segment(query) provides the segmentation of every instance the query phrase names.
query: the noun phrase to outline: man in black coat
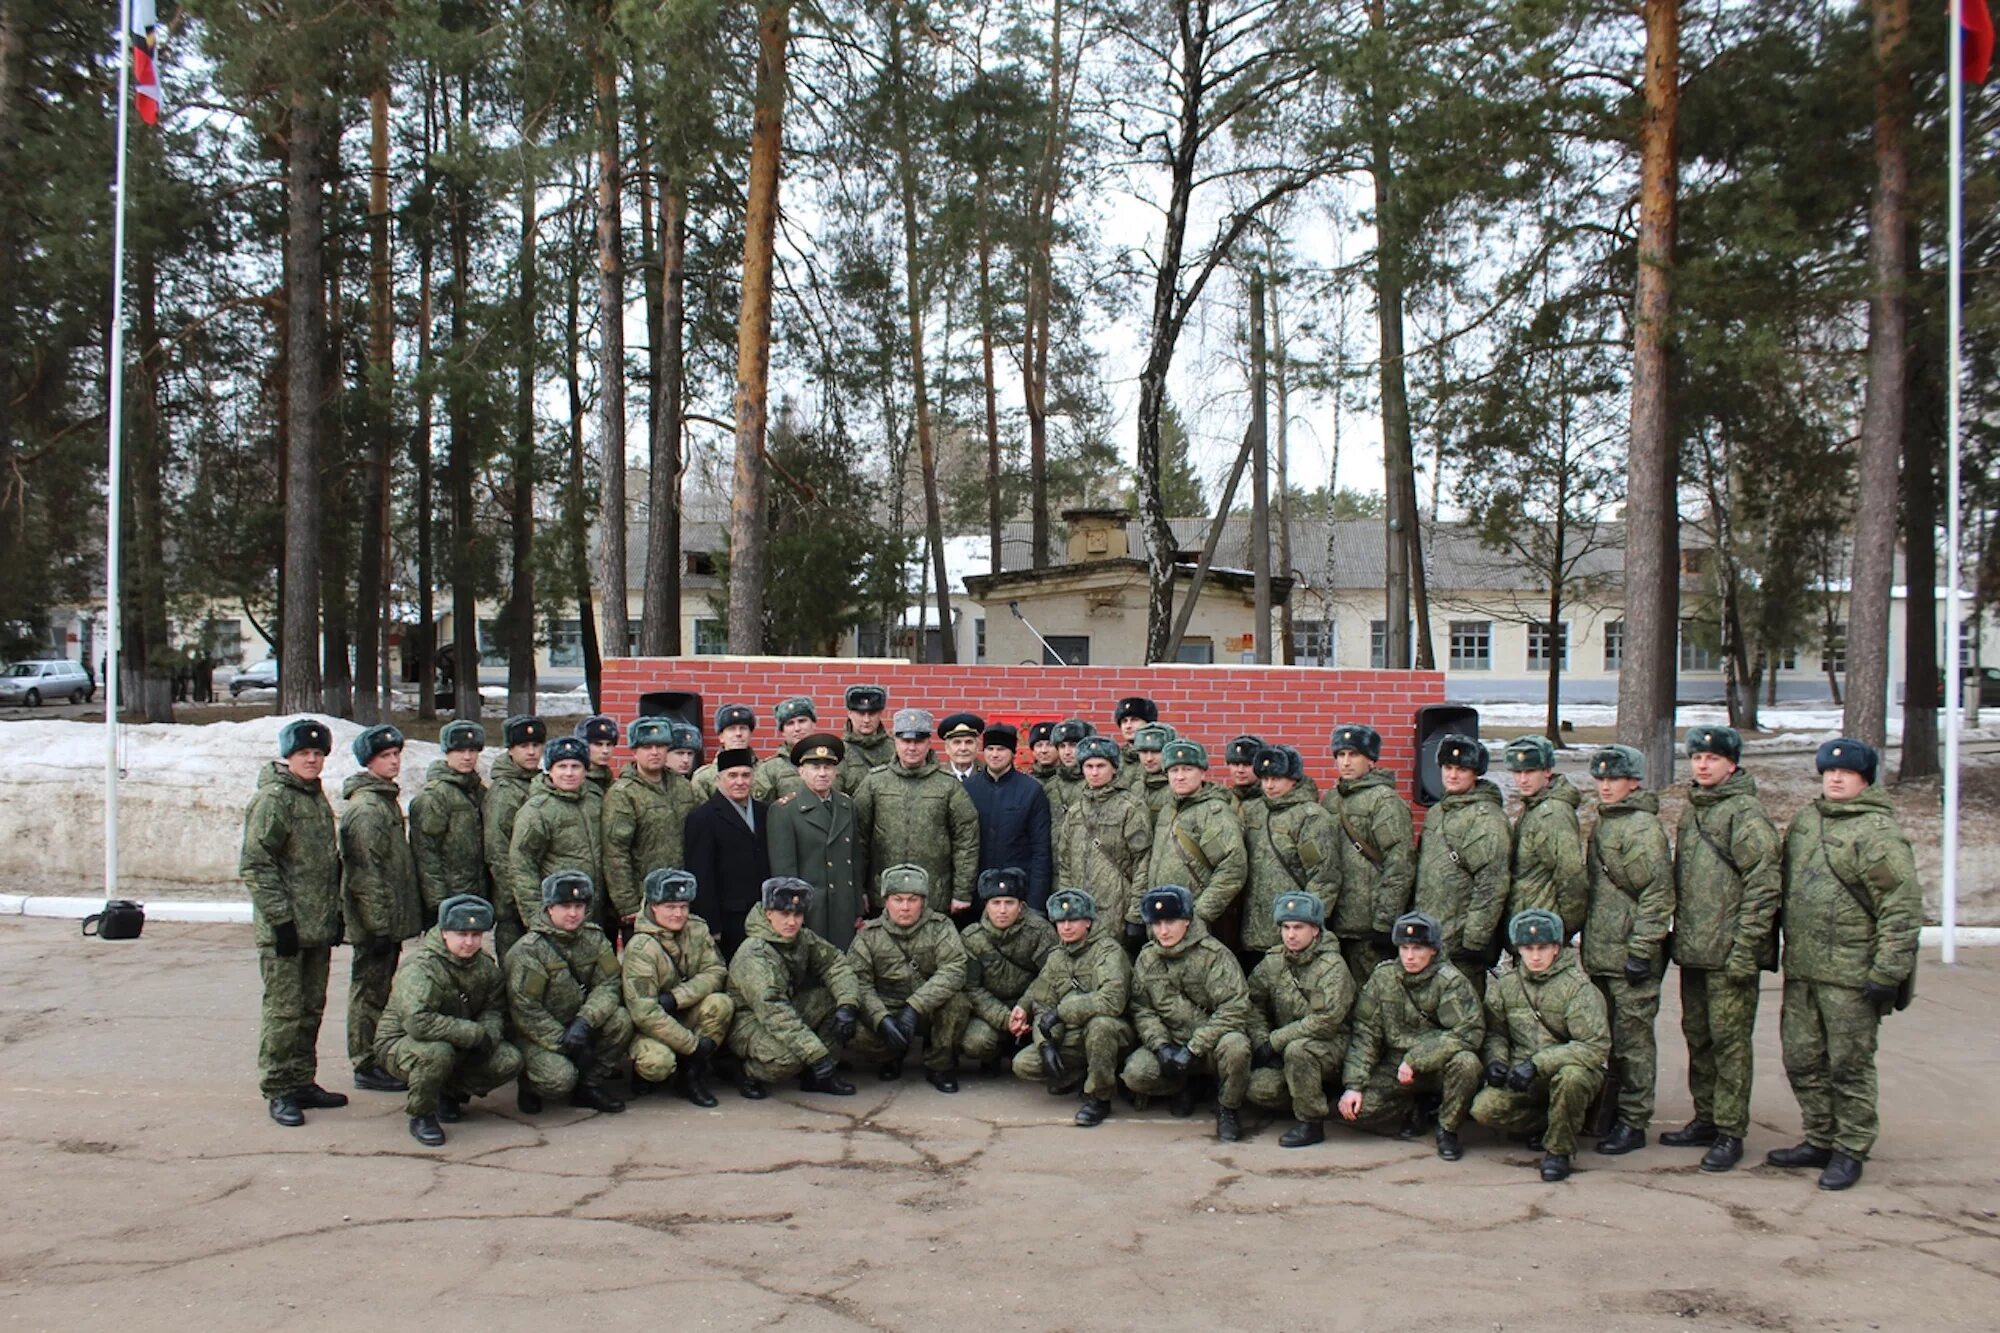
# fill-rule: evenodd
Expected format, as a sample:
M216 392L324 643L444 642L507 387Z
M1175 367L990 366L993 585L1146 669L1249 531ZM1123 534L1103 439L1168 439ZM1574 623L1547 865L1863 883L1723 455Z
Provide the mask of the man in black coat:
M1019 867L1027 872L1026 905L1041 912L1052 889L1053 863L1050 803L1041 783L1015 767L1019 732L1012 726L997 723L983 731L983 766L966 780L965 787L980 815L980 871ZM960 927L978 918L978 907L971 908Z
M714 795L687 815L684 828L684 868L697 878L696 913L708 924L725 958L730 957L745 938L745 913L760 904L762 883L772 876L766 838L767 804L750 798L756 755L749 749L727 749L717 756L717 787Z

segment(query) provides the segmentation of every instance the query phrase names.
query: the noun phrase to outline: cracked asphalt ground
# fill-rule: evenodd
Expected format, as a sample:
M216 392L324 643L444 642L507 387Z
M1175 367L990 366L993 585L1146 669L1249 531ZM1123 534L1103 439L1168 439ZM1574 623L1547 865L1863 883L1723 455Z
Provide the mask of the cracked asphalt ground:
M1994 1328L2000 1321L2000 1196L1993 1134L2000 1091L2000 954L1975 949L1949 974L1927 956L1916 1008L1889 1021L1882 1064L1885 1137L1860 1188L1821 1195L1810 1176L1755 1167L1704 1177L1692 1152L1652 1147L1616 1161L1584 1153L1570 1182L1543 1186L1527 1150L1469 1129L1463 1163L1440 1163L1428 1146L1338 1132L1325 1146L1287 1153L1268 1125L1239 1145L1216 1145L1209 1121L1119 1109L1108 1125L1086 1132L1068 1124L1075 1103L999 1078L970 1078L959 1097L857 1074L860 1095L845 1100L781 1090L759 1105L725 1092L718 1111L647 1099L619 1117L557 1109L529 1122L505 1094L476 1103L440 1152L410 1140L399 1097L352 1092L353 1104L286 1131L267 1120L253 1074L256 975L247 927L150 925L140 942L81 941L73 923L9 919L0 928L0 1322L24 1328L348 1326L577 1327L603 1320L692 1327L879 1328L1762 1329ZM1797 1117L1778 1062L1776 979L1766 979L1749 1161L1796 1137ZM342 1033L347 951L340 950L321 1045L323 1083L350 1092ZM1688 1113L1672 1001L1659 1028L1667 1055L1658 1129Z

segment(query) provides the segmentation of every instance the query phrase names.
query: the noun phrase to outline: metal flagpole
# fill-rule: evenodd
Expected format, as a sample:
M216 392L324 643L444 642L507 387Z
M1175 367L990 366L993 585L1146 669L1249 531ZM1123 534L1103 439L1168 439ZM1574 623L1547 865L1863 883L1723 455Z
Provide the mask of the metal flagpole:
M126 178L131 55L130 0L120 0L114 224L114 262L109 376L106 568L107 643L104 668L106 749L104 831L106 898L118 897L118 699L120 631L124 286Z
M1961 337L1963 126L1963 31L1958 3L1948 7L1949 37L1949 198L1947 440L1947 532L1948 572L1946 650L1946 748L1943 784L1943 826L1941 907L1941 960L1948 965L1956 961L1961 746L1960 739L1964 690L1961 670L1962 602L1960 549Z

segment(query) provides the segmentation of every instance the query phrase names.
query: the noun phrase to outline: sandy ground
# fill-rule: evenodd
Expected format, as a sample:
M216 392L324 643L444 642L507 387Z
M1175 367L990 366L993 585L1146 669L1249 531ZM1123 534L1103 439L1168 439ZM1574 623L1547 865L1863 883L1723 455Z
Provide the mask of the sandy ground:
M398 1096L366 1094L294 1131L271 1125L253 1084L255 973L246 928L152 924L138 943L84 943L68 923L9 920L0 931L0 1321L21 1328L352 1326L356 1319L462 1327L636 1326L923 1329L1182 1328L1762 1330L1993 1329L2000 1306L2000 1191L1989 1133L2000 1088L2000 952L1975 950L1951 973L1928 960L1917 1007L1890 1020L1882 1063L1885 1136L1860 1188L1822 1195L1809 1176L1755 1167L1704 1177L1690 1152L1653 1147L1617 1161L1586 1154L1570 1182L1542 1185L1524 1148L1469 1131L1467 1159L1446 1165L1421 1144L1342 1134L1314 1150L1281 1151L1269 1126L1237 1146L1216 1145L1208 1122L1125 1108L1092 1132L1068 1125L1073 1103L1000 1079L972 1079L959 1097L861 1076L853 1099L780 1092L756 1105L725 1092L716 1112L651 1099L614 1118L562 1108L525 1121L506 1095L479 1103L440 1152L412 1143ZM1796 1136L1797 1118L1776 1057L1776 979L1766 981L1750 1160ZM342 950L321 1044L323 1083L344 1090ZM1659 1128L1688 1112L1671 1004Z

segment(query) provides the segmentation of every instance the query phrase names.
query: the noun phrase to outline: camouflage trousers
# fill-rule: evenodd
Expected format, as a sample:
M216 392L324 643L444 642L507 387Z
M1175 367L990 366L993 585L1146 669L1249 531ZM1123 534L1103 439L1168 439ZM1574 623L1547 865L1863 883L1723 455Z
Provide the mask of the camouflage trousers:
M1475 1122L1501 1132L1530 1133L1540 1130L1546 1152L1566 1156L1575 1153L1578 1134L1591 1105L1602 1087L1603 1070L1578 1066L1563 1066L1550 1075L1538 1074L1528 1090L1519 1092L1504 1088L1483 1087L1472 1100L1469 1113Z
M1194 1059L1189 1072L1213 1075L1218 1082L1217 1103L1224 1108L1241 1109L1247 1097L1251 1071L1252 1044L1244 1033L1231 1031L1224 1034L1210 1053ZM1141 1046L1130 1053L1122 1068L1122 1077L1127 1087L1137 1095L1173 1094L1183 1087L1189 1075L1166 1073L1153 1051Z
M983 1065L1002 1057L1011 1059L1017 1048L1016 1038L1003 1026L997 1027L986 1018L974 1016L968 1018L958 1039L958 1050L963 1060L974 1065Z
M443 1041L420 1041L407 1035L380 1043L374 1055L383 1068L408 1083L405 1111L411 1117L435 1114L442 1097L461 1102L486 1093L518 1077L524 1065L520 1049L504 1040L479 1049L462 1049Z
M1346 1052L1346 1040L1332 1041L1301 1038L1291 1041L1280 1054L1281 1066L1252 1070L1247 1095L1250 1103L1270 1110L1290 1110L1298 1121L1323 1121L1331 1114L1327 1088L1338 1084Z
M501 893L495 895L493 903L495 912L494 943L496 959L503 962L508 952L525 934L525 928L519 916L518 908L511 894Z
M1661 980L1655 977L1635 987L1619 975L1592 978L1606 1003L1611 1039L1610 1071L1616 1081L1618 1121L1645 1133L1654 1114L1657 1073L1656 1021L1661 999Z
M1411 1084L1400 1084L1397 1075L1402 1059L1378 1063L1360 1090L1364 1096L1354 1126L1373 1133L1398 1133L1419 1096L1426 1093L1439 1095L1438 1125L1445 1130L1457 1130L1463 1122L1484 1074L1478 1056L1466 1050L1452 1054L1440 1071L1416 1071Z
M580 1080L598 1086L618 1077L624 1065L626 1050L632 1034L632 1025L627 1011L621 1006L613 1010L606 1022L593 1032L589 1054L581 1068L560 1052L525 1041L517 1042L524 1061L522 1075L533 1089L545 1097L567 1097Z
M652 1083L663 1083L674 1075L681 1057L664 1041L635 1030L628 1051L636 1077ZM700 1036L706 1036L720 1048L725 1045L735 1011L735 1001L725 993L715 992L703 998L691 1011L677 1016L678 1021Z
M936 1012L924 1017L922 1029L922 1064L928 1070L939 1071L956 1068L957 1054L971 1017L970 1000L962 993L952 995ZM899 1063L906 1057L894 1055L876 1032L867 1026L863 1020L849 1049L850 1053L864 1060L882 1064ZM883 1000L892 1015L905 1003L902 999L883 996Z
M1358 993L1364 986L1378 964L1393 956L1393 952L1382 945L1375 935L1356 937L1340 936L1338 943L1341 954L1348 966Z
M267 945L257 951L263 984L258 1055L261 1094L268 1099L314 1083L317 1070L316 1045L323 1016L329 976L331 948L302 947L294 957L281 958Z
M1865 1161L1879 1135L1876 1057L1881 1016L1860 989L1789 979L1784 982L1780 1034L1783 1063L1802 1116L1805 1137L1810 1144Z
M741 1060L746 1077L770 1084L796 1075L819 1058L801 1053L789 1042L770 1029L751 1011L743 1008L735 1016L728 1035L728 1049ZM802 1024L813 1031L827 1054L838 1054L838 1043L834 1040L832 1015L837 1005L831 993L823 987L813 986L794 994L790 1005Z
M1688 1077L1696 1118L1714 1124L1720 1133L1741 1138L1747 1132L1753 1071L1753 1039L1759 995L1759 978L1734 979L1719 969L1681 969L1682 1030L1688 1046L1689 1070Z
M1108 1101L1116 1092L1120 1063L1137 1044L1136 1032L1126 1019L1100 1016L1091 1019L1081 1031L1065 1026L1056 1029L1059 1039L1056 1044L1064 1065L1065 1077L1079 1068L1083 1071L1082 1093ZM1016 1077L1029 1081L1044 1081L1047 1076L1041 1059L1038 1041L1032 1041L1012 1058L1012 1071Z
M401 949L400 942L383 940L357 945L352 950L347 1018L347 1040L349 1057L356 1072L376 1062L375 1033L388 1000Z

